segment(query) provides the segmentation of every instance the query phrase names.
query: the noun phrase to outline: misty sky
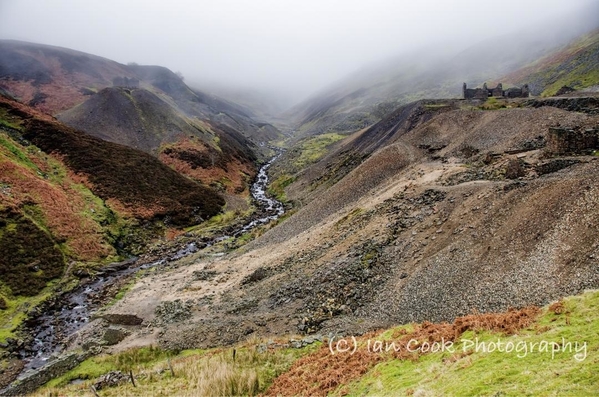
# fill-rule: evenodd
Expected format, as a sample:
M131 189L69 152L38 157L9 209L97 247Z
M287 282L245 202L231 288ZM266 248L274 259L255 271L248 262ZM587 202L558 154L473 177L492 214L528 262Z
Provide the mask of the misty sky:
M187 80L202 83L215 82L244 87L284 92L296 100L341 78L368 63L430 43L453 43L466 40L473 42L522 28L544 19L549 19L591 2L587 0L503 0L499 1L465 0L454 1L432 0L405 1L397 0L251 0L173 0L165 1L143 0L113 0L91 1L65 0L0 0L0 39L17 39L71 48L110 58L123 63L158 64L183 73Z

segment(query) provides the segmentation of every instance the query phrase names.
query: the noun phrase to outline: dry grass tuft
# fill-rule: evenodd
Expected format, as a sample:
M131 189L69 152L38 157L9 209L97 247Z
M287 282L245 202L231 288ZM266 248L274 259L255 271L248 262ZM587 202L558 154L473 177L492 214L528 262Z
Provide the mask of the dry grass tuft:
M187 362L174 366L174 370L177 376L181 376L186 379L188 386L194 391L187 395L220 396L247 395L257 395L260 389L259 375L256 368L252 368L244 364L252 361L251 356L252 352L241 352L234 362L228 355L223 353L212 356L205 360L188 360Z
M549 311L553 312L554 314L559 315L565 313L565 306L562 300L561 300L551 304L549 307Z

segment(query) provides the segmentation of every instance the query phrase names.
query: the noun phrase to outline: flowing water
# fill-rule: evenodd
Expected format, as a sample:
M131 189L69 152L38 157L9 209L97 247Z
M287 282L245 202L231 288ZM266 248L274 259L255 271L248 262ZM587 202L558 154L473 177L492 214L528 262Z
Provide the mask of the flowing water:
M267 169L280 157L280 152L267 163L261 167L254 183L251 188L251 193L258 209L254 218L228 235L217 236L208 241L204 240L185 244L173 254L149 263L141 263L135 258L106 267L97 278L60 297L60 304L55 304L43 313L30 321L33 338L33 343L21 350L21 356L27 363L24 370L41 367L53 356L61 352L67 339L86 325L93 313L101 307L105 289L119 279L130 275L141 269L146 269L164 264L184 257L228 238L240 236L258 226L266 224L280 217L285 211L283 204L276 200L267 196L266 189L268 182Z

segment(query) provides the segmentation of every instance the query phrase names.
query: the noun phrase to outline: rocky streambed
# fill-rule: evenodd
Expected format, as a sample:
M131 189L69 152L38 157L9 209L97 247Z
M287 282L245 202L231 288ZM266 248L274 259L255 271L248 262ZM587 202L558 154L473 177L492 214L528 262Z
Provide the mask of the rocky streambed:
M122 262L112 264L104 268L92 277L81 276L83 281L76 288L53 297L37 308L33 309L24 325L23 339L10 341L8 348L25 362L24 369L19 378L26 376L27 372L47 365L63 352L70 337L83 328L90 320L96 311L113 298L127 280L138 271L167 264L232 237L238 237L257 227L278 219L285 211L284 205L275 199L267 196L266 191L268 180L267 169L281 156L280 152L262 166L251 188L251 192L257 211L246 222L222 231L220 235L213 236L209 238L199 236L186 238L180 245L161 251L161 256L151 255L140 258L134 257Z

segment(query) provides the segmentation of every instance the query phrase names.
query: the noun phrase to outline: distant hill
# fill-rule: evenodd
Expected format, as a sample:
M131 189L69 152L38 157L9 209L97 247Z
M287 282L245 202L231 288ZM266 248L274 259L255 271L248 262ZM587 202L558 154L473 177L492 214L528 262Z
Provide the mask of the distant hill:
M286 116L295 122L296 136L301 137L329 132L353 132L374 124L400 105L423 99L460 98L462 83L467 81L469 85L476 85L497 80L556 51L574 39L598 27L597 22L586 17L566 15L559 21L532 27L526 31L508 34L481 42L460 52L436 46L401 55L387 61L363 69L320 92L286 112ZM599 12L598 6L591 6L592 12ZM513 79L514 83L526 82L517 79ZM587 64L594 64L591 56Z
M158 95L191 117L198 117L226 124L237 129L247 137L262 129L264 122L255 123L244 107L188 87L181 78L165 67L132 64L126 65L101 57L65 48L10 40L0 40L0 88L16 96L20 101L52 115L58 114L84 102L88 97L108 87L119 86L128 86L145 88ZM273 137L277 135L276 128L273 132Z
M179 135L186 136L200 134L205 134L198 126L194 126L194 121L185 117L163 100L148 90L140 88L111 87L103 89L84 103L58 115L59 119L66 124L74 126L100 138L132 147L151 153L156 151L163 142L176 140Z
M166 68L158 66L125 65L103 58L63 48L13 41L0 41L0 89L8 95L43 112L55 115L63 122L97 137L145 151L159 158L179 172L230 194L248 194L249 183L256 171L256 162L268 155L268 150L262 143L281 138L281 133L270 124L254 121L243 107L190 88L184 83L182 78Z

